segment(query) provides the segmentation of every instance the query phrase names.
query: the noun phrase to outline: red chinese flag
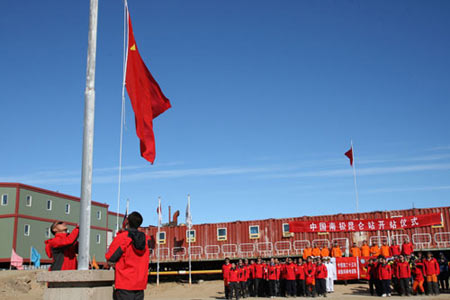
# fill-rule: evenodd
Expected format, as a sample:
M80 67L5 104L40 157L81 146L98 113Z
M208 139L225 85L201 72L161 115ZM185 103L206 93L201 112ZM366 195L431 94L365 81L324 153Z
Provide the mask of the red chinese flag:
M353 163L353 155L352 148L349 149L351 150L349 150L345 153L345 157L346 156L348 157L350 161L350 164L352 167Z
M131 19L128 11L128 47L126 73L126 87L135 115L136 133L140 140L140 146L141 156L151 163L155 161L155 140L153 130L153 119L171 107L170 101L165 97L157 83L149 71L142 59L137 48L132 28Z

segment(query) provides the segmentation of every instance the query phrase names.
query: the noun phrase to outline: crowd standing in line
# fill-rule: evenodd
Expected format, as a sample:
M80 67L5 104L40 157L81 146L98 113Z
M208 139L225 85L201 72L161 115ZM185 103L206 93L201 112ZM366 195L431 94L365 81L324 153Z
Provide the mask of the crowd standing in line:
M301 257L297 258L290 257L280 261L276 257L266 261L259 257L255 260L239 260L236 265L227 258L222 268L224 283L225 295L226 299L253 297L313 297L320 296L327 297L327 293L334 293L334 282L337 278L336 269L331 262L330 256L338 258L344 254L336 242L331 249L317 247L304 249ZM439 259L434 258L431 252L428 252L426 259L420 251L415 257L413 245L409 242L398 245L394 242L389 246L385 242L380 247L375 244L369 246L365 240L360 248L354 243L349 252L352 257L370 257L366 265L369 293L374 296L389 297L395 292L402 296L422 294L431 295L439 295L440 291L449 290L449 263L443 253L439 253Z

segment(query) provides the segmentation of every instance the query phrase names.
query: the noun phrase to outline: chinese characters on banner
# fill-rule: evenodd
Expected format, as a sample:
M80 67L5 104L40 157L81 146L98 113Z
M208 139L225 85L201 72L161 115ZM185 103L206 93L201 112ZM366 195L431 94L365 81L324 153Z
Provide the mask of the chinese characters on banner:
M363 279L367 279L367 260L370 258L344 257L336 258L336 262L337 280L346 280Z
M348 280L359 279L359 270L358 261L356 257L342 257L340 258L336 258L336 262L337 280Z
M289 222L289 226L290 232L341 232L364 231L391 230L422 227L440 224L442 221L440 212L439 213L431 214L400 217L395 218L377 219L355 220L318 221L293 221Z

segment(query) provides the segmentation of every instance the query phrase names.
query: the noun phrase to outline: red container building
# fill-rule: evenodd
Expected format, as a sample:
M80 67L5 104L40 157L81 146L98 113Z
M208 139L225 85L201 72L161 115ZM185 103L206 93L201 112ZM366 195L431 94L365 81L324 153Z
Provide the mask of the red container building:
M330 247L336 241L345 250L355 242L360 246L365 239L370 243L391 243L394 239L399 245L406 241L411 241L416 250L442 250L450 248L450 207L431 208L385 211L380 211L364 213L325 215L321 216L306 216L295 218L257 220L193 225L190 233L186 225L168 226L161 227L159 249L161 262L176 262L188 260L188 235L190 234L191 242L191 257L193 261L221 260L225 257L236 258L246 257L295 256L300 256L306 246ZM289 232L289 221L330 221L349 220L380 219L429 214L440 213L442 220L441 225L408 229L356 232L293 233ZM150 226L142 229L151 238L151 260L155 262L158 247L156 240L158 227Z

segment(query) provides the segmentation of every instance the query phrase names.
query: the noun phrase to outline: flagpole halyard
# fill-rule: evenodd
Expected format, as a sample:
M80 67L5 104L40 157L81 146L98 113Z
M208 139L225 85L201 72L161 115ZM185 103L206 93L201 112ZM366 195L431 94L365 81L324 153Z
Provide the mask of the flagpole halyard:
M192 222L190 210L190 196L188 193L188 203L186 215L186 222L188 226L188 249L189 269L189 285L190 287L192 283L191 260L191 234Z

